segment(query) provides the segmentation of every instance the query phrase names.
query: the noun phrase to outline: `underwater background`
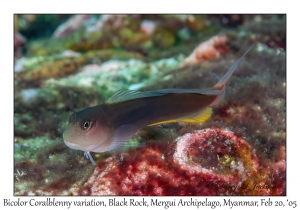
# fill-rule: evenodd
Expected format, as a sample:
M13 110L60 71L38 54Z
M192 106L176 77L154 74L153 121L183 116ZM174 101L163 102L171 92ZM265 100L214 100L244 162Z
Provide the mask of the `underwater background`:
M14 15L14 195L286 195L286 15L140 15L33 15ZM62 135L67 124L69 115L73 112L102 103L120 89L127 89L143 91L166 88L181 88L192 89L209 88L216 84L217 80L212 73L223 76L233 63L253 44L256 44L243 60L228 82L225 97L220 104L214 107L212 117L202 124L184 123L172 123L146 127L135 134L125 150L121 151L101 153L91 153L98 165L94 165L85 158L82 151L71 150L64 144Z

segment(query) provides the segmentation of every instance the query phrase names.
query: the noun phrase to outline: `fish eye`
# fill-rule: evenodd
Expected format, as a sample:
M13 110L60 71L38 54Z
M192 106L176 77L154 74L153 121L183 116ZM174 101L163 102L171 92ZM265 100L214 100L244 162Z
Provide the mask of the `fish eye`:
M88 120L84 120L81 127L82 127L83 130L87 130L91 128L93 123L91 122L93 121Z

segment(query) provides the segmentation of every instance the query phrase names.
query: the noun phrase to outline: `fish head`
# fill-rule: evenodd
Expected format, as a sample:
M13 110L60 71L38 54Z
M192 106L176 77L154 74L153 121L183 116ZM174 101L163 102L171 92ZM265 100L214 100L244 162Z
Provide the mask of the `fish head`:
M76 150L80 150L88 152L91 151L95 151L102 152L107 151L111 143L111 139L110 135L111 131L110 127L106 123L104 118L101 114L102 112L98 110L93 107L74 113L70 115L68 124L63 134L64 143L70 148Z

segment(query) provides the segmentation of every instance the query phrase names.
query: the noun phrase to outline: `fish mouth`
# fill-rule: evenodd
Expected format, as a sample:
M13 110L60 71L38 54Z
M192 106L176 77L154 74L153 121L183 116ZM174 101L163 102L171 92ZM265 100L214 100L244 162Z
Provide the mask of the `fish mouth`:
M92 151L99 147L99 144L93 145L95 144L86 145L82 145L75 143L73 143L69 141L64 138L64 141L65 145L71 149L85 151ZM75 138L78 139L80 141L84 142L84 139Z
M98 145L91 145L85 146L81 146L77 144L72 143L67 141L64 141L64 142L68 148L69 147L71 149L75 150L79 150L87 152L95 150L97 147L98 149Z
M85 151L87 152L92 151L98 148L102 143L101 141L97 142L89 142L89 138L88 135L83 133L78 127L73 125L69 123L63 134L63 138L65 145L71 149ZM90 129L92 130L88 132L90 132L94 129ZM97 144L92 144L92 143L96 143Z
M64 141L64 142L68 148L69 146L70 149L77 150L83 150L79 148L77 144L71 143L67 141Z

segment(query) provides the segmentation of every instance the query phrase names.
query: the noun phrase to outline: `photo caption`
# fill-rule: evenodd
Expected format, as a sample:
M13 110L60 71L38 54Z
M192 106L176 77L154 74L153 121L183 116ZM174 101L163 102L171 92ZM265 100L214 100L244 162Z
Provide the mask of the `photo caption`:
M237 207L265 207L263 208L272 207L276 207L297 208L297 201L286 198L281 199L271 198L260 198L249 201L243 200L236 200L233 198L224 198L217 200L212 199L208 198L173 198L175 199L170 198L166 199L162 198L131 198L125 197L123 198L109 198L104 199L98 198L86 199L71 201L61 199L51 198L35 198L27 199L23 198L9 199L3 199L3 203L4 207L8 207L19 206L23 207L27 206L34 207L52 206L59 207L65 207L69 209L73 207L83 207L81 206L90 207L158 207L164 209L172 209L172 207L193 207L198 209L204 207L215 209L219 207L223 207L231 209Z

